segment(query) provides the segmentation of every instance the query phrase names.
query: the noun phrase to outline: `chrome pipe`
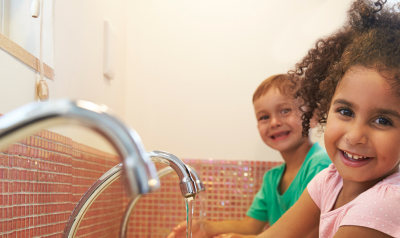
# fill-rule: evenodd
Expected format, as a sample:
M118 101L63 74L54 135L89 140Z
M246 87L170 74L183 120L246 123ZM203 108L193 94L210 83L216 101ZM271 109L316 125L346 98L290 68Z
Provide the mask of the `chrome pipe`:
M131 199L126 208L123 216L120 228L120 238L125 238L127 237L127 233L130 217L135 206L141 197L141 195L138 195L136 198L132 199ZM171 167L166 167L158 171L158 176L160 179L165 176L174 171Z
M88 190L82 197L75 207L70 216L64 229L63 233L62 238L70 238L75 237L77 231L82 220L84 216L98 196L110 185L121 177L123 164L121 163L112 168L99 178ZM135 198L140 197L142 194L138 194Z

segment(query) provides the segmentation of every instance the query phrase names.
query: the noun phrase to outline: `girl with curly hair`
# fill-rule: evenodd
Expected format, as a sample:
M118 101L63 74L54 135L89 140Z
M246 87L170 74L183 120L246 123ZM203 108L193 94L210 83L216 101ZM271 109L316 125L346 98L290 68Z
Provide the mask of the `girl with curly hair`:
M315 45L290 73L301 79L295 81L299 89L295 96L301 99L302 103L303 136L308 136L311 118L317 118L320 124L325 127L325 146L332 163L328 168L320 172L309 184L295 205L291 208L271 227L258 237L262 238L277 237L306 237L315 227L319 226L319 238L330 238L360 237L367 238L400 237L400 174L399 170L400 158L400 3L390 6L383 0L373 2L366 0L355 0L348 13L348 20L343 28L324 39L319 40Z

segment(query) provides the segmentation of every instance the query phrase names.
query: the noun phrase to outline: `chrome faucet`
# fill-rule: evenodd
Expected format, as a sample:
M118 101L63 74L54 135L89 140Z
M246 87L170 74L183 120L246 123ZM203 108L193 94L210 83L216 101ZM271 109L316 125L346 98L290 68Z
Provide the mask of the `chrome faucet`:
M141 197L141 195L140 195L135 198L131 199L127 206L126 207L121 223L119 237L122 238L126 238L127 236L128 227L131 215L133 211L135 206ZM202 192L206 190L201 179L196 170L194 169L190 166L186 165L187 169L188 168L192 175L196 180L196 184L197 194ZM174 171L171 167L166 167L158 171L158 175L160 179L165 176ZM154 161L153 156L152 159Z
M128 196L133 197L139 194L146 193L156 190L159 186L159 182L155 168L144 148L140 138L134 130L130 130L114 117L106 113L110 110L106 106L96 104L91 102L80 100L73 101L64 99L42 103L34 102L16 109L0 117L0 150L25 136L32 134L43 128L69 123L86 126L94 130L105 137L116 149L123 163L123 168L126 179Z
M192 168L183 163L183 161L177 157L167 152L159 151L152 151L148 153L152 162L159 162L169 166L162 169L158 172L158 177L160 178L173 171L177 173L180 180L181 193L184 198L193 197L197 194L205 190L202 182L197 172ZM122 163L112 168L99 178L99 180L95 182L83 196L77 204L68 221L64 230L62 238L72 237L76 234L80 222L76 221L81 221L84 215L98 195L121 176ZM130 201L125 210L121 224L120 231L120 237L126 237L127 229L131 214L134 207L141 195L138 195ZM86 196L92 193L97 195L93 196ZM197 180L193 181L193 176Z
M167 165L171 167L177 174L180 180L180 187L182 195L184 198L195 196L197 193L197 189L195 184L195 180L192 177L190 170L184 162L180 159L174 155L167 152L161 151L152 151L148 153L150 157L153 162L159 162ZM198 180L196 177L196 182ZM200 185L204 188L204 186Z
M130 130L114 117L106 113L110 110L106 106L96 104L91 102L80 100L73 101L65 99L55 100L44 103L34 102L16 109L0 117L0 149L4 148L25 136L32 134L42 129L53 126L64 124L75 124L89 127L103 136L113 145L122 160L123 164L119 169L124 171L126 187L128 196L133 197L154 191L160 186L159 180L154 165L151 161L142 144L140 138L134 130ZM90 190L83 196L90 197L96 197L99 193ZM97 181L100 183L106 182L103 174L103 180ZM73 223L78 227L80 220Z

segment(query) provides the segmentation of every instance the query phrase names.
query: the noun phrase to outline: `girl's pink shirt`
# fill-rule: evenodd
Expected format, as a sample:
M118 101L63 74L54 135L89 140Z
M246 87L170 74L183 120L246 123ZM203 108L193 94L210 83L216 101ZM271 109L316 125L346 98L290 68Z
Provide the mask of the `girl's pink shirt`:
M332 238L338 230L340 226L361 226L371 228L394 237L400 237L400 172L387 177L369 189L347 204L337 209L332 211L332 209L342 188L343 184L342 178L337 171L335 166L332 163L329 167L323 170L318 174L314 178L307 186L308 191L311 197L319 208L321 212L319 232L319 238Z

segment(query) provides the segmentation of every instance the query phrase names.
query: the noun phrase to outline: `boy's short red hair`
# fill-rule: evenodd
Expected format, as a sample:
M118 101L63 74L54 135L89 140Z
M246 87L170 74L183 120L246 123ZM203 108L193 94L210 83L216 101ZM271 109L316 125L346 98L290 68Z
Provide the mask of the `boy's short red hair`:
M267 93L268 90L272 87L279 89L279 91L283 94L288 95L291 88L290 86L292 81L291 80L289 75L287 74L279 74L271 76L270 77L266 79L260 84L256 90L253 95L253 103L262 96Z

